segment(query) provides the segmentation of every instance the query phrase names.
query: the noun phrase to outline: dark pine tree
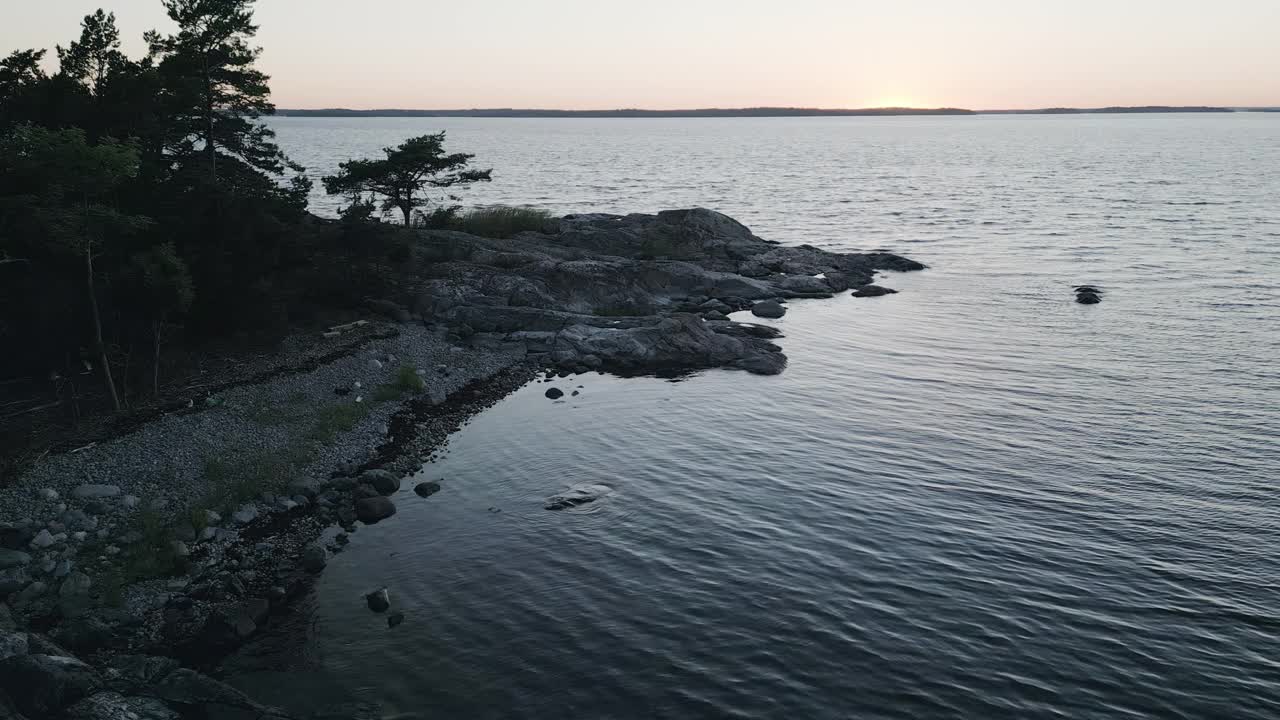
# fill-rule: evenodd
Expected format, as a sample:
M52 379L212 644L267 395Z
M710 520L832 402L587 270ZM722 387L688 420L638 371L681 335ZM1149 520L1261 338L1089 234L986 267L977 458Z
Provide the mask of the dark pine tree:
M178 26L177 34L162 36L152 30L146 37L165 83L172 121L168 142L170 152L181 157L202 153L211 183L218 181L220 156L234 159L257 171L277 175L290 165L273 140L275 134L258 120L275 112L269 97L268 77L254 66L262 50L250 44L258 29L253 20L253 0L162 0L169 16Z

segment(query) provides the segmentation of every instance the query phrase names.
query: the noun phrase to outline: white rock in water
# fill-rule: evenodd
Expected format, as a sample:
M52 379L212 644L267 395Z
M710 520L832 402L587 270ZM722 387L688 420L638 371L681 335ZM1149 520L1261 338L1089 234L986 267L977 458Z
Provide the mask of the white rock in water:
M53 536L49 533L47 529L43 529L35 535L30 544L34 548L42 549L51 546L55 543Z
M87 484L76 487L71 494L78 499L95 499L115 497L121 495L121 488L116 485L94 484Z
M127 508L136 508L140 503L140 499L133 495L125 495L122 499L123 506Z
M58 499L59 495L55 489L49 488L44 488L39 491L39 497L47 501L54 501Z
M383 363L375 358L370 361L370 365L373 369L377 370L381 370L383 367Z
M84 531L77 531L72 533L72 539L78 542L83 542L87 537L87 533Z

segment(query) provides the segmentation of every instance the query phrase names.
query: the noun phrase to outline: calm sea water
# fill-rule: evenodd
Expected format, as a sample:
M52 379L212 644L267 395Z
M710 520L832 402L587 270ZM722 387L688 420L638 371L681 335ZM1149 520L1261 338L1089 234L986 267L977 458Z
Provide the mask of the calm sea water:
M495 172L495 182L467 195L470 203L526 203L561 211L643 211L698 205L729 212L766 238L846 250L887 248L930 264L928 272L885 277L901 294L886 298L795 302L781 325L791 366L778 378L712 371L678 382L592 375L555 382L582 395L552 404L535 383L474 420L422 477L444 480L444 491L426 501L404 492L396 518L358 533L349 549L330 563L307 615L303 648L286 664L312 672L312 690L281 692L290 704L339 688L411 718L1276 718L1280 712L1280 116L1243 115L692 120L281 119L273 122L287 151L322 175L340 161L436 128ZM574 482L606 483L617 492L582 512L546 512L541 499ZM362 593L385 584L408 619L396 630L363 608ZM1103 305L1074 305L1070 287L1087 282L1106 288Z

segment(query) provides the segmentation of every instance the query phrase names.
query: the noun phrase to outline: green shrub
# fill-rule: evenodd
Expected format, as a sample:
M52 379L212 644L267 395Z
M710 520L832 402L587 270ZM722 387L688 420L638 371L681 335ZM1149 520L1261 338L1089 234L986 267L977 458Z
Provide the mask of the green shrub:
M450 229L484 237L501 238L509 238L523 231L542 231L553 215L548 211L529 207L494 206L493 207L473 209L458 215L450 222Z

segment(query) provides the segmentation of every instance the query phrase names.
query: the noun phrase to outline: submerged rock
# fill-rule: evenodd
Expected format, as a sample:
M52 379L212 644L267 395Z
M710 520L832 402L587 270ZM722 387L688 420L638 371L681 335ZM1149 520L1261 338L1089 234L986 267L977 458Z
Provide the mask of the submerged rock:
M573 508L595 501L614 491L611 487L601 484L584 484L571 487L561 493L547 498L544 507L548 510L563 510Z
M389 628L393 628L403 623L406 615L402 612L397 611L388 616L387 623Z
M862 286L853 292L851 296L860 298L871 297L877 297L892 294L896 294L898 291L878 285L871 284Z

